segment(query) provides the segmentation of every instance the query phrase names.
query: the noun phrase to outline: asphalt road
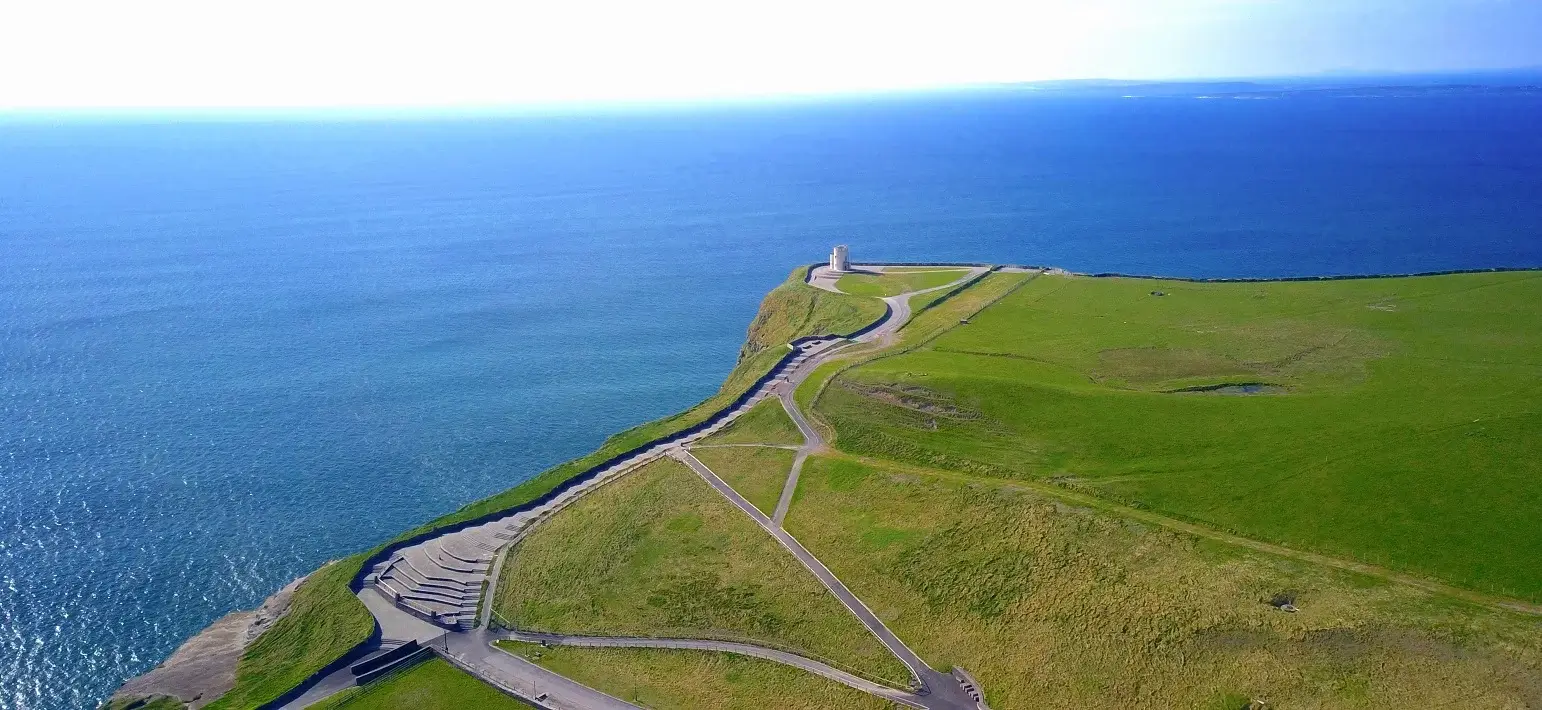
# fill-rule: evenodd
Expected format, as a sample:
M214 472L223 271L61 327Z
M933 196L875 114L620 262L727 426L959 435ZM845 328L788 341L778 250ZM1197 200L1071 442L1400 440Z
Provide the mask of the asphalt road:
M643 648L697 650L730 653L769 660L795 667L880 697L912 707L921 708L926 706L917 702L912 694L874 682L819 661L796 654L752 644L716 640L694 639L670 639L639 637L615 637L577 636L521 632L503 632L502 637L522 641L555 645L602 648Z

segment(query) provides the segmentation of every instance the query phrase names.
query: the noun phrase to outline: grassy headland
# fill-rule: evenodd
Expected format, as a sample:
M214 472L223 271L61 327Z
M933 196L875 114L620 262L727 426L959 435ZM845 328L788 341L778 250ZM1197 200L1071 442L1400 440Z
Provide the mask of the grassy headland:
M693 710L697 708L714 708L722 710L823 710L829 708L875 709L895 707L890 703L823 678L768 661L730 654L680 650L630 649L605 649L566 647L543 648L537 645L503 640L499 647L576 681L636 705L661 710Z
M887 351L861 346L815 372L795 395L840 452L808 462L787 526L932 666L964 665L982 680L994 707L1236 707L1257 698L1274 707L1542 707L1542 623L1369 576L1331 569L1149 524L1159 516L1438 579L1475 590L1542 602L1542 462L1542 309L1542 274L1522 272L1350 281L1216 284L991 273L957 294L929 298ZM783 551L689 472L665 461L600 489L543 524L508 561L495 609L525 627L579 633L752 637L900 682L906 673ZM530 501L607 457L700 421L740 394L786 352L780 344L805 334L856 330L882 314L882 302L810 289L799 271L768 297L720 394L687 412L618 434L597 451L405 535ZM247 707L271 698L369 635L369 616L346 589L362 555L315 573L295 594L292 611L243 656L236 688L214 707ZM787 674L824 683L773 664L692 652L553 649L548 662L651 703L688 706L762 697ZM762 510L774 505L791 451L723 447L696 453ZM769 407L737 433L755 439L789 434ZM709 693L673 683L674 677L697 678ZM1270 604L1287 598L1302 609L1292 615Z
M834 665L904 686L909 673L816 579L770 537L683 464L663 458L580 499L534 531L509 552L498 585L494 612L520 629L571 634L713 638L758 642L830 661Z
M848 294L859 296L876 297L886 297L908 292L926 289L944 285L958 279L967 273L967 269L943 269L935 270L905 270L871 274L861 273L842 276L837 282L836 287Z

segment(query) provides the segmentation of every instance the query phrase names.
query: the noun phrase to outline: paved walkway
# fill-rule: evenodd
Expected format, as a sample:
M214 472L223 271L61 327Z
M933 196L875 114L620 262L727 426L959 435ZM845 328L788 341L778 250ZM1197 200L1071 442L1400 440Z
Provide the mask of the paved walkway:
M492 645L503 637L481 629L475 631L450 634L446 637L447 649L440 653L463 670L477 677L540 707L558 710L640 710L637 706L567 678Z
M595 648L641 648L695 650L730 653L769 660L798 668L888 700L915 708L927 707L915 700L913 694L871 681L822 662L798 654L746 643L701 639L672 639L641 637L619 637L577 636L510 631L499 634L504 638L534 643Z
M781 527L789 509L797 487L802 468L809 455L821 449L824 445L822 438L798 409L794 397L796 383L784 389L779 393L779 400L787 413L804 437L804 444L799 447L772 517L773 526Z
M519 511L485 524L435 538L397 552L370 572L360 597L382 628L383 648L416 639L477 677L540 706L578 710L616 710L635 706L553 673L490 645L500 637L486 630L503 556L496 554L562 508L602 484L665 455L679 457L791 551L916 676L920 693L914 694L889 688L808 658L760 646L705 640L610 639L593 637L575 645L638 645L644 642L659 648L691 648L739 653L785 663L890 700L919 708L958 710L976 707L952 677L930 669L818 560L780 527L803 460L823 446L822 438L797 409L792 392L813 370L853 343L890 344L910 316L909 297L951 287L986 270L980 266L947 285L885 298L890 313L878 326L856 339L830 337L801 344L795 355L735 409L726 412L712 426L690 435L671 435L593 475L555 499L533 509ZM688 452L685 446L715 434L769 395L778 397L805 437L778 506L776 522L750 504ZM286 708L302 708L352 686L352 676L346 667L320 680ZM474 611L479 599L484 603L479 619ZM834 290L830 273L820 277Z
M952 676L934 671L901 640L854 594L821 562L794 538L751 504L687 450L680 448L672 454L688 465L724 497L750 517L788 550L894 655L908 668L919 683L918 693L910 696L914 705L937 710L970 709L977 707L975 702L966 696Z

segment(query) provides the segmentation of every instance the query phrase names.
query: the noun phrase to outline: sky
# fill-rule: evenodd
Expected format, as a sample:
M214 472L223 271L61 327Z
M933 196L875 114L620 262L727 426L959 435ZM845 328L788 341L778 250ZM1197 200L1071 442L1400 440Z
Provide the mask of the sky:
M656 0L431 1L279 0L0 0L0 111L37 109L339 107L466 107L585 102L635 102L901 90L986 83L1085 78L1141 79L1312 75L1325 72L1417 72L1542 66L1542 0L884 0Z

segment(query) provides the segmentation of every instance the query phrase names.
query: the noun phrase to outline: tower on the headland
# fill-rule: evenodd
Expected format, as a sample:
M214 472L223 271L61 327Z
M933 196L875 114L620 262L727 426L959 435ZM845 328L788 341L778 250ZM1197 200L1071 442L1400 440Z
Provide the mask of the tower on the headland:
M850 271L849 253L847 245L837 245L832 250L829 263L829 270L837 272L845 272Z

